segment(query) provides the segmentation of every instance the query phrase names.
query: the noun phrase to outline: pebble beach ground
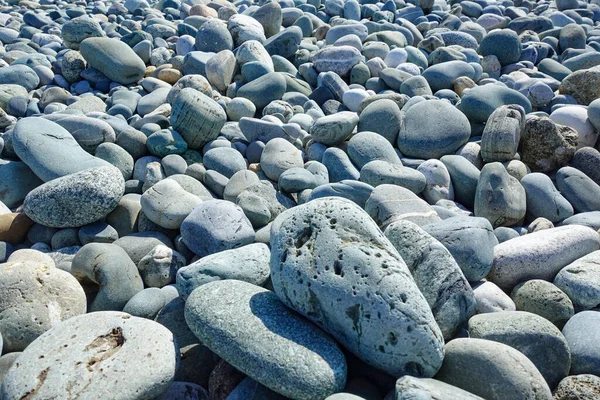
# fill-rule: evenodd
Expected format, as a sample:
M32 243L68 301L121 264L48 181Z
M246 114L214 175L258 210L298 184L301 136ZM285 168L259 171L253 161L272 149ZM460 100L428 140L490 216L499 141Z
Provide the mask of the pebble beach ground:
M274 0L128 0L124 1L0 0L0 400L98 399L143 400L600 400L600 0Z

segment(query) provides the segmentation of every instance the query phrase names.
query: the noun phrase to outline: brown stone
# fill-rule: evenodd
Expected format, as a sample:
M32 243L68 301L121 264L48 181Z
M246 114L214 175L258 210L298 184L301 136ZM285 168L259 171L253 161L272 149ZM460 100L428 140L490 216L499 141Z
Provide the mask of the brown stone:
M208 384L209 398L211 400L225 400L228 396L240 383L246 376L246 375L241 372L224 360L220 360L211 373Z
M557 169L567 164L571 159L576 151L578 140L578 134L573 128L557 124L549 118L545 117L540 118L535 117L526 121L525 126L522 132L519 151L521 156L521 160L534 172L549 172Z
M28 218L25 214L16 213L0 214L0 241L6 242L13 245L21 244L25 241L28 230L33 225L33 221Z
M565 78L563 80L559 87L559 92L562 94L572 95L581 105L587 105L596 99L600 98L600 67L594 67L586 70L580 70L572 73Z

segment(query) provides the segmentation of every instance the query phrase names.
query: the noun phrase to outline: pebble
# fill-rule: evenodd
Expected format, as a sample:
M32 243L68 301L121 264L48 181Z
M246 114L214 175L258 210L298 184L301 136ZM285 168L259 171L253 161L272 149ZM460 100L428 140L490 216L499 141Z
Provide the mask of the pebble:
M560 329L574 314L574 307L572 302L565 292L552 283L542 280L533 279L522 283L516 286L511 293L511 297L515 303L517 311L526 311L543 317L553 323Z

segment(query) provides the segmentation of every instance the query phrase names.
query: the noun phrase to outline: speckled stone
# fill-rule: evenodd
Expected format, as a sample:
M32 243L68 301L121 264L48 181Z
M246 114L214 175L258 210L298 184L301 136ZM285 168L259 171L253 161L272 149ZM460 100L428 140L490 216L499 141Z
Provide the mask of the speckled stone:
M280 301L274 293L249 283L235 280L222 280L208 283L196 289L188 299L185 308L185 318L190 328L200 340L222 358L258 382L284 395L297 399L323 398L343 389L346 380L347 368L344 356L333 340L314 326L292 312Z
M77 227L83 226L102 219L115 209L124 193L124 181L121 172L115 167L110 166L106 167L93 168L55 179L40 186L29 193L24 202L24 210L29 218L43 225L56 228Z

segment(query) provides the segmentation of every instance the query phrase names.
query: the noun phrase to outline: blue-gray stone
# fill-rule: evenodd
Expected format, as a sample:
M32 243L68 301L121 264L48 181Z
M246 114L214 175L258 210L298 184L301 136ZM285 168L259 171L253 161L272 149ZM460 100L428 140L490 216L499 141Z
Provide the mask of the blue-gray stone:
M479 46L479 52L482 56L495 55L503 66L519 61L521 55L522 47L521 41L516 33L509 29L508 29L490 31L482 40Z
M554 223L556 223L572 216L574 211L572 206L555 187L552 181L547 175L540 173L531 173L522 178L520 182L526 192L527 212L531 219L542 217L547 219Z
M485 123L493 112L498 108L504 105L517 104L523 107L526 113L531 112L531 103L524 95L512 89L501 85L488 84L473 88L463 94L460 105L458 107L472 122Z
M582 172L572 167L564 167L559 169L556 175L556 184L559 191L569 201L576 213L595 211L600 211L600 186Z
M347 368L344 355L332 339L314 326L295 314L282 303L273 292L251 284L236 280L224 280L207 283L196 289L188 299L185 306L185 319L189 327L203 343L228 363L258 382L286 396L298 399L324 398L343 389L346 380ZM299 361L303 367L298 369ZM295 356L290 357L291 351Z
M113 81L126 85L139 81L144 76L146 68L144 63L126 43L117 40L106 38L96 38L92 37L81 42L80 47L80 52L89 65L101 72Z
M596 311L584 311L574 315L565 325L562 332L568 342L571 353L571 374L585 374L600 375L600 349L596 344L598 340L598 335L600 331L600 314Z

